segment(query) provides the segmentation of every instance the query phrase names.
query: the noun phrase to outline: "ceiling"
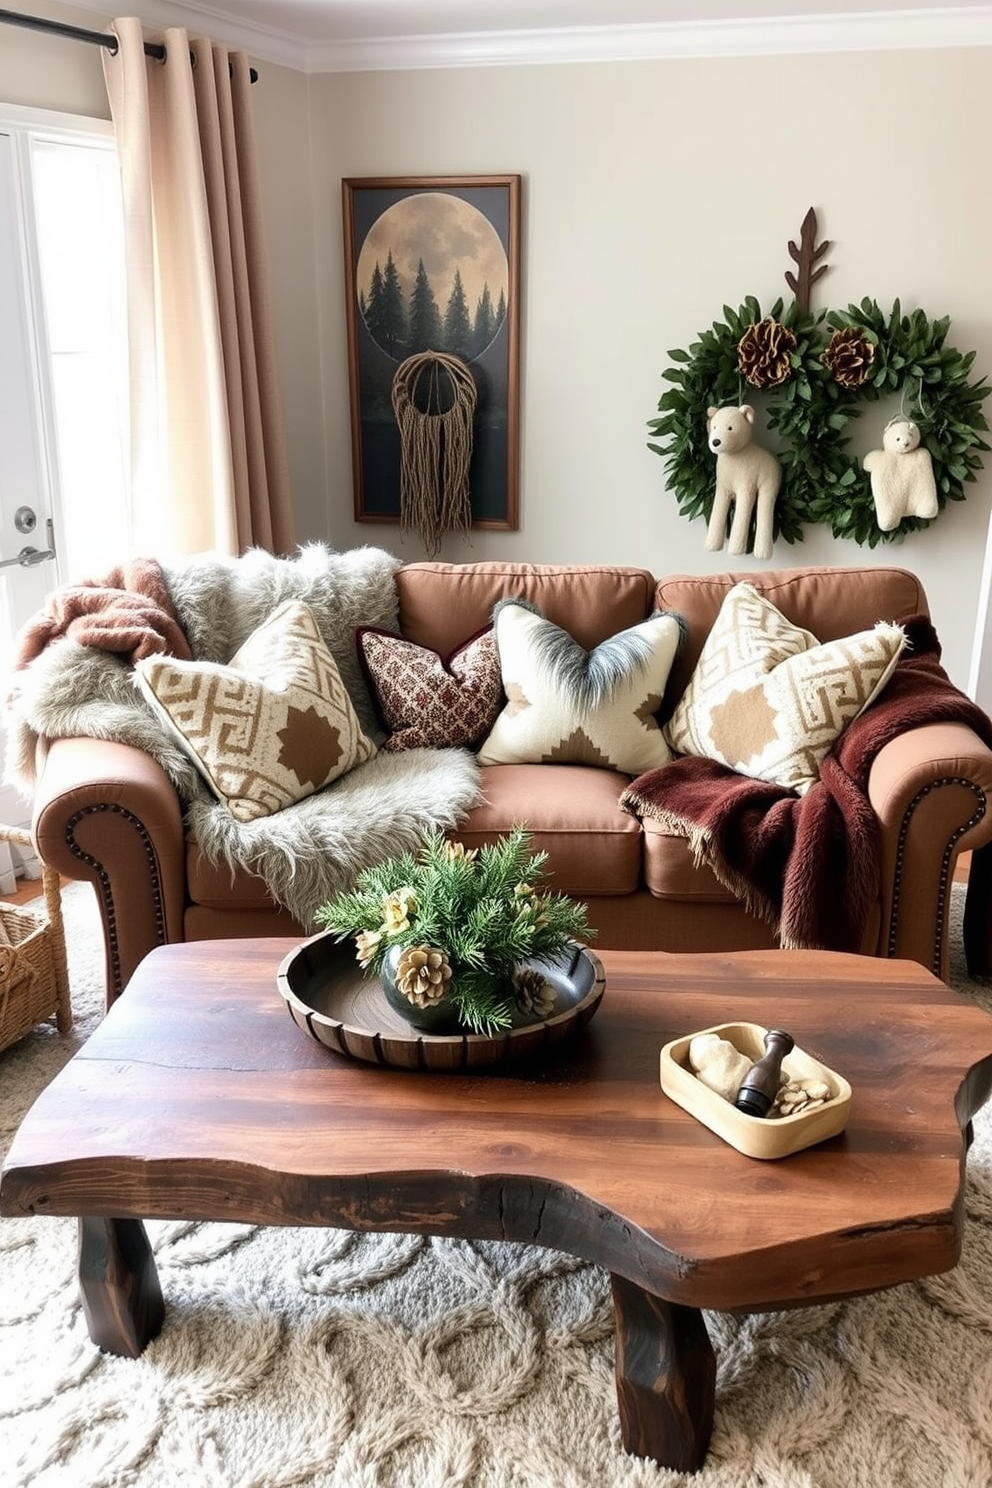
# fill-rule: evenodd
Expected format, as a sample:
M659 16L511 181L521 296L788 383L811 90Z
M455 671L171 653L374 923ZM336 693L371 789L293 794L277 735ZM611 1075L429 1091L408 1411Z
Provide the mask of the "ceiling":
M312 71L362 70L377 68L633 58L992 44L992 3L959 5L946 0L201 0L130 0L127 11L151 25L182 24L244 48L256 57Z

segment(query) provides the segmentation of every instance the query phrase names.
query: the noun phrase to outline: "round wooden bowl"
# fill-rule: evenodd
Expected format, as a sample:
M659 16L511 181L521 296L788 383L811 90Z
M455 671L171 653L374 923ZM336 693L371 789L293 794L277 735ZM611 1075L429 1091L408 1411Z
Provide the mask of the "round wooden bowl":
M588 948L573 946L559 962L535 961L528 964L538 968L555 989L555 1009L549 1018L516 1027L492 1036L468 1033L433 1035L417 1031L390 1006L378 978L364 976L357 963L351 942L339 943L329 931L302 943L284 958L277 972L277 986L296 1025L333 1051L368 1062L416 1070L457 1071L536 1055L581 1029L596 1012L605 989L605 975L600 961Z

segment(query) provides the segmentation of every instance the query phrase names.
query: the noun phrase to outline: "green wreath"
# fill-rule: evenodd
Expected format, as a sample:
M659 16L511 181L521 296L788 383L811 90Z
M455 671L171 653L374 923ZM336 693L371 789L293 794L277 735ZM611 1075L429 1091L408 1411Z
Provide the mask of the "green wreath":
M783 313L783 300L777 300L764 320L757 299L749 296L738 310L723 306L724 319L702 333L688 349L668 352L674 365L661 375L672 384L658 403L659 417L649 421L649 448L666 459L666 474L683 516L710 518L714 491L714 467L706 432L708 406L745 402L756 388L764 388L768 427L779 432L782 483L775 511L775 537L793 543L802 540L805 522L829 524L834 535L873 547L929 525L928 519L907 518L889 533L878 529L869 476L848 449L845 429L860 414L859 401L874 401L901 388L914 396L923 444L930 453L940 509L950 500L964 500L963 484L974 480L981 463L978 452L990 449L979 433L989 429L980 405L991 389L985 382L968 383L974 352L962 354L944 344L950 320L930 321L920 309L904 317L897 300L888 319L869 298L843 312L801 313L794 300ZM748 338L754 358L745 375L741 370Z

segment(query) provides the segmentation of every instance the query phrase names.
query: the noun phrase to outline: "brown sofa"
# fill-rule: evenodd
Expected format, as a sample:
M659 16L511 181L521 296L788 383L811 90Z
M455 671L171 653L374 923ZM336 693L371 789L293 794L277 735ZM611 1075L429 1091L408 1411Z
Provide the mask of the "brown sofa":
M199 939L305 933L256 878L211 866L184 834L180 801L155 760L130 746L74 737L52 743L35 798L34 834L41 858L69 877L93 882L105 922L109 1000L119 994L141 957L158 944ZM454 834L466 845L479 845L521 821L530 827L537 847L547 850L555 888L587 900L598 946L695 952L773 946L770 928L748 913L705 866L696 867L685 839L617 809L628 776L583 765L493 765L484 770L485 801ZM927 600L916 576L892 567L800 569L657 579L644 569L612 566L559 566L486 562L469 564L412 563L397 572L401 631L407 638L446 653L487 623L497 599L522 594L589 648L661 607L682 613L688 624L687 641L673 669L667 701L679 696L729 586L743 578L760 589L792 620L826 641L892 618L927 612ZM948 898L957 854L992 840L992 752L963 724L918 727L882 749L873 766L868 792L881 826L881 891L864 934L863 953L912 959L946 976Z

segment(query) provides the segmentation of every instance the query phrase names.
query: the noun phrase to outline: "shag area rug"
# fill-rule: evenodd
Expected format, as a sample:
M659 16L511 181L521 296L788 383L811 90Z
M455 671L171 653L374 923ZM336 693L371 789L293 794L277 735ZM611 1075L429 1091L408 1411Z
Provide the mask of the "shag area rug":
M8 1488L468 1488L984 1488L992 1484L992 1118L980 1113L967 1163L967 1225L962 1263L953 1272L858 1301L744 1318L706 1314L718 1360L716 1428L707 1462L697 1476L678 1474L623 1453L613 1386L612 1318L607 1273L545 1249L515 1245L215 1224L149 1224L167 1307L163 1332L136 1362L101 1355L87 1336L75 1288L75 1223L60 1219L0 1221L0 1481ZM76 1029L66 1040L45 1024L0 1056L0 1128L4 1149L30 1102L91 1030L99 1016L103 986L95 905L88 885L71 885L64 895ZM963 996L992 1010L991 991L969 982L959 960L952 980Z

